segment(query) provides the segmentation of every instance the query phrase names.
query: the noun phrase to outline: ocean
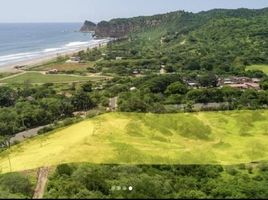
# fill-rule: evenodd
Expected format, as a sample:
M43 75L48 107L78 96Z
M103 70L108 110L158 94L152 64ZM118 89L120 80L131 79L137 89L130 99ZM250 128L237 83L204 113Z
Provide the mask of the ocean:
M4 66L10 65L29 60L39 59L40 58L59 54L77 50L86 47L93 45L99 41L93 40L93 39L90 33L84 33L78 32L82 25L81 23L33 23L31 24L0 24L0 68Z

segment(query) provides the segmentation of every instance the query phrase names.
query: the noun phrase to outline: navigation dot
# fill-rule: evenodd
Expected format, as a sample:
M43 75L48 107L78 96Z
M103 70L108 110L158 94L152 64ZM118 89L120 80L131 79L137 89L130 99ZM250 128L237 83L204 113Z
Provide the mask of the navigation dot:
M121 187L119 186L117 186L117 190L120 191L121 189Z

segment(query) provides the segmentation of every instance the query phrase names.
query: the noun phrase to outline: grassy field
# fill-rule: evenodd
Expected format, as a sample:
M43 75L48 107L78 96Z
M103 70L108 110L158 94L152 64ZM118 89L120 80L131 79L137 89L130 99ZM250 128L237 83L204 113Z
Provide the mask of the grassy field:
M36 71L47 71L53 69L57 69L59 71L73 71L82 72L86 72L88 67L90 67L94 66L95 62L88 62L84 64L80 63L67 63L63 62L65 63L56 63L58 64L50 63L41 65L30 68L29 70Z
M245 69L248 70L258 70L262 71L268 75L268 65L253 65L249 66Z
M17 74L14 72L0 72L0 79L10 76Z
M3 80L0 80L0 83L6 83L10 84L15 83L23 83L27 81L31 83L38 83L42 84L47 83L65 83L83 81L89 81L89 80L93 81L97 81L102 79L104 77L96 77L92 76L92 77L87 76L69 75L60 74L54 75L48 74L44 74L37 72L25 72L27 73L17 75L10 78L7 78Z
M165 114L161 115L153 114L113 113L106 114L90 119L60 130L28 140L11 148L10 152L6 151L0 154L0 168L2 172L10 172L9 161L10 157L12 171L18 171L37 168L43 166L52 166L64 163L86 162L98 164L100 163L111 164L224 164L233 164L246 163L258 161L268 160L268 111L234 111L232 112L211 112L184 114Z

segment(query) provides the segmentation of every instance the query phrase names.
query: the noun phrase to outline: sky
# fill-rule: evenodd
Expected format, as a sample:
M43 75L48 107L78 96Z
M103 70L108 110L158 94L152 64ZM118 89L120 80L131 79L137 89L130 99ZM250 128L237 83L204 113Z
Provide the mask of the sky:
M0 13L0 23L19 22L81 22L88 20L95 22L98 22L102 20L108 20L114 18L130 17L144 15L150 15L164 13L172 11L181 10L196 12L208 10L215 8L252 8L256 9L261 8L268 7L268 0L1 0Z

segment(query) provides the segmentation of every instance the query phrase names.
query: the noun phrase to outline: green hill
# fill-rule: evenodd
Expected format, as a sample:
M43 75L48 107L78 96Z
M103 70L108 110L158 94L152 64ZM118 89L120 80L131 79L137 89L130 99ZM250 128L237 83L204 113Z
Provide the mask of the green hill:
M268 111L233 111L231 112L213 112L185 114L166 114L160 115L154 114L112 113L103 115L90 119L60 130L28 140L11 148L10 153L7 151L0 153L0 168L2 172L6 172L10 171L9 158L12 171L20 171L37 168L43 166L53 166L64 163L88 162L98 164L102 163L107 164L221 164L225 165L268 160L267 145L268 147Z
M128 39L109 46L107 53L107 60L111 61L117 57L122 57L125 59L158 59L158 68L161 63L170 66L175 70L183 69L190 70L213 70L217 72L235 73L236 70L252 64L268 64L268 31L268 8L257 10L243 9L231 10L217 9L205 12L196 13L192 13L181 11L146 17L138 17L126 19L114 19L108 22L102 22L96 25L96 35L103 37L123 37ZM149 65L144 65L144 68Z

